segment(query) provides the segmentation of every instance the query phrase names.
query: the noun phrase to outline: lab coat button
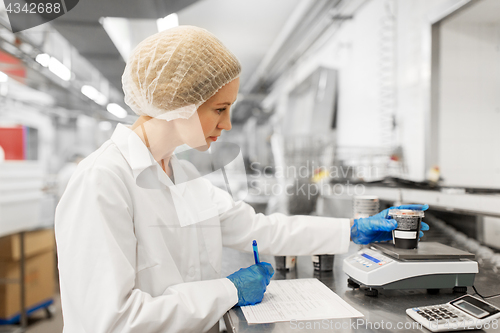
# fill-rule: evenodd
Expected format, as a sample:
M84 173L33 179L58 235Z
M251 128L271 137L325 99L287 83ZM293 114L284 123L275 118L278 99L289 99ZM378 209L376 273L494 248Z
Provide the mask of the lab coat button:
M190 267L188 273L189 276L192 277L193 277L195 273L195 269L192 267Z

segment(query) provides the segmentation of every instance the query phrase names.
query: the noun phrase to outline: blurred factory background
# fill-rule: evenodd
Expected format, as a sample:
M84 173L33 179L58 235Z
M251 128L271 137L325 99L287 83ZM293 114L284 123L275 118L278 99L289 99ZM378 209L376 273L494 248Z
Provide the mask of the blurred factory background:
M248 172L249 192L245 199L260 211L350 217L352 193L376 195L389 204L396 202L428 203L436 209L436 216L448 220L463 234L496 253L500 248L500 156L497 152L500 137L500 0L271 0L86 0L64 15L50 22L15 33L10 32L17 22L9 22L6 6L0 1L0 188L0 256L10 268L0 269L1 278L15 278L16 236L18 231L40 229L31 236L36 248L25 250L27 264L36 269L36 258L53 268L53 241L50 232L58 199L78 162L108 140L118 123L133 123L136 117L123 101L121 78L128 55L142 39L175 24L200 26L215 34L241 61L243 69L238 100L232 111L233 130L221 136L223 141L237 143L241 148ZM62 327L54 278L27 306L46 303L48 313L56 316L51 320L31 320L29 332L60 332ZM18 286L11 284L0 290L0 323L19 313ZM319 184L328 191L303 194L284 190L295 184ZM290 174L291 168L305 167L303 174ZM40 274L32 279L43 279L45 273L40 266Z

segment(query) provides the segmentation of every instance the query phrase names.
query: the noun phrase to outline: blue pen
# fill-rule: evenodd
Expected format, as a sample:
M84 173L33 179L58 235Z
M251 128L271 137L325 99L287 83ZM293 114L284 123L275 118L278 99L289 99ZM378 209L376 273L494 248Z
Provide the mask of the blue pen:
M258 251L257 244L256 240L253 240L253 243L252 243L254 255L255 264L260 264L259 256Z

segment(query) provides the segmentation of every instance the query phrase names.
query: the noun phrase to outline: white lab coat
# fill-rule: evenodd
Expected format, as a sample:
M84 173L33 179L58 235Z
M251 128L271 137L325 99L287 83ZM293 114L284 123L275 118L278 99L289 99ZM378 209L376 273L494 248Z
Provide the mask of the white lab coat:
M243 202L234 202L230 196L207 181L195 182L195 188L188 183L174 186L139 138L127 127L118 125L111 139L80 163L57 208L55 226L59 266L62 309L64 321L64 333L93 333L116 332L124 333L183 332L205 332L214 326L223 315L238 302L237 290L230 280L220 277L222 246L250 252L252 240L257 238L261 254L284 255L333 254L347 251L349 242L349 220L300 216L288 217L281 214L266 216L255 213L252 207ZM174 192L192 200L193 196L204 199L187 203L202 216L216 216L197 224L181 227L171 199ZM173 157L171 161L175 180L194 175L197 171L191 164L180 161Z

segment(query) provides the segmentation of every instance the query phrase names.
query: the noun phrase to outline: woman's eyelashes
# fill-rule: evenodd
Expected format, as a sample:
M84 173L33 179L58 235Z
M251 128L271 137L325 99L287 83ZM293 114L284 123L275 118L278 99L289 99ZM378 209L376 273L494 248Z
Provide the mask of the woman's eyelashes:
M226 110L226 108L222 108L220 109L216 109L216 110L219 115Z

